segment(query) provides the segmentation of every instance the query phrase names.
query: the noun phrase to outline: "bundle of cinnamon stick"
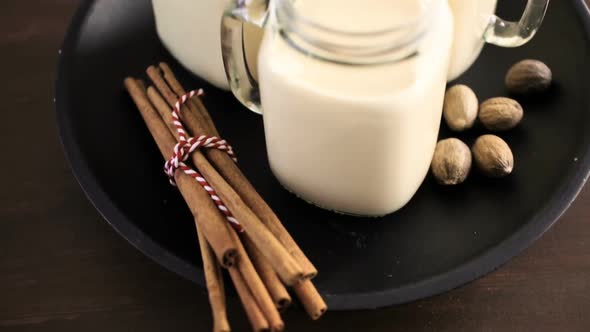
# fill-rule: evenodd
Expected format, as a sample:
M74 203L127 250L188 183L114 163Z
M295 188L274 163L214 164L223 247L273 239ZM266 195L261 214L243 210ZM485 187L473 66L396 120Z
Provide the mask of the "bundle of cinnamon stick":
M238 234L230 225L201 185L180 169L175 172L174 179L194 218L202 256L203 266L212 312L215 331L230 331L226 310L222 268L227 269L239 297L254 331L283 331L284 325L280 313L291 304L291 296L286 287L290 287L312 319L318 319L328 308L311 281L318 272L284 227L274 212L256 191L227 153L216 149L195 150L189 158L192 163L215 190L230 211L243 227L244 232ZM125 79L124 84L137 107L164 158L169 158L179 138L173 122L171 108L186 92L166 63L147 68L147 73L154 86L146 86L143 81L130 77ZM220 136L211 117L199 97L195 95L182 108L180 114L181 120L191 136L201 135Z

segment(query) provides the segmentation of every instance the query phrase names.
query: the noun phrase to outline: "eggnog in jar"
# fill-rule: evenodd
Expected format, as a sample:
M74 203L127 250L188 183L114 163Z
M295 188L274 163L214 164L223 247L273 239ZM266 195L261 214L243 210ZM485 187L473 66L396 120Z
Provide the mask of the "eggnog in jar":
M233 0L224 14L222 33L224 62L232 93L248 108L263 115L268 155L272 171L284 186L304 199L324 208L357 215L376 216L387 214L401 208L414 195L427 173L437 138L445 86L448 77L454 78L468 68L478 55L484 42L506 47L520 46L531 39L541 24L549 0L530 0L519 22L504 21L493 14L496 0L450 0L451 8L447 0L321 0L253 0L247 1ZM264 28L264 36L258 57L258 83L246 69L241 22L248 22Z
M354 29L359 33L378 30L385 27L384 22L396 22L401 25L420 24L419 20L428 20L429 27L415 40L417 48L404 58L380 63L348 64L314 57L302 51L296 40L289 40L280 34L266 33L259 54L259 71L261 96L268 155L272 171L284 186L302 198L319 206L346 213L370 216L384 215L400 208L407 203L417 190L427 173L437 139L452 39L452 16L446 1L384 0L360 1L327 0L321 1L299 0L294 3L295 10L312 21L320 22L329 29ZM398 38L403 38L404 32L400 30Z
M224 9L228 6L231 0L152 0L157 32L163 44L178 61L189 70L217 87L225 89L229 88L224 68L221 49L220 26ZM262 36L262 29L251 25L246 25L244 35L244 47L251 73L256 77L256 62L258 49Z
M451 60L449 70L448 79L452 80L456 78L469 68L475 61L479 55L485 43L484 36L484 32L490 26L490 21L494 16L497 0L448 0L454 19L454 34Z

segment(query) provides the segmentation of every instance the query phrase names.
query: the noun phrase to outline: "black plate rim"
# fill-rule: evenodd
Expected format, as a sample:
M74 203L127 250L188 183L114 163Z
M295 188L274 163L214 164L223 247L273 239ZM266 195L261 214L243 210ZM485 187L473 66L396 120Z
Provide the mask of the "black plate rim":
M527 248L550 228L568 208L582 189L590 174L590 145L587 145L582 157L578 162L580 166L569 177L566 184L556 191L543 209L539 210L528 223L511 236L483 254L451 270L437 276L398 288L385 291L366 293L334 294L322 293L331 310L346 310L373 309L405 303L432 296L454 289L479 278L496 269ZM60 50L54 89L54 98L56 117L59 136L66 158L70 165L74 176L88 199L107 222L125 239L142 253L167 269L189 280L195 281L203 287L204 278L201 270L166 250L125 219L124 215L109 198L92 175L89 168L82 155L72 132L72 126L66 114L69 93L67 88L68 64L74 49L81 27L95 0L83 0L71 21ZM572 0L586 31L586 35L590 37L590 11L583 0Z

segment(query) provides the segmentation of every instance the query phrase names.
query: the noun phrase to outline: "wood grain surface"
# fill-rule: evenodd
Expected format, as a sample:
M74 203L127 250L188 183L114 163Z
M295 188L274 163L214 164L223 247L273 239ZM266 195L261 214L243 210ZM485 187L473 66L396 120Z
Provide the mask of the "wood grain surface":
M79 188L63 156L56 129L52 99L57 52L70 18L79 2L71 0L1 0L0 5L0 56L4 76L0 83L0 95L3 102L0 124L0 162L4 165L0 185L0 331L208 331L211 325L207 298L203 289L158 266L131 246L103 221ZM291 310L285 320L290 331L492 331L590 331L590 190L587 186L573 205L557 224L529 249L496 271L470 284L442 295L409 304L376 311L348 312L330 312L320 322L310 322L301 310ZM235 331L248 331L247 322L237 300L233 299L229 303L230 318Z

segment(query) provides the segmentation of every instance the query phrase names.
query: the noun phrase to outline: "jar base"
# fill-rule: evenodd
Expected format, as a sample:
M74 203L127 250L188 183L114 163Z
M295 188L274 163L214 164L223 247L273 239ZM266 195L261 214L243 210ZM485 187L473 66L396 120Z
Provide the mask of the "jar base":
M367 218L378 219L388 215L395 212L400 209L396 209L390 212L383 214L362 214L345 211L340 210L327 207L321 204L317 203L305 198L288 187L284 182L280 180L280 178L275 175L275 177L283 188L290 193L305 202L311 205L319 208L325 210L341 215L354 217L361 218Z

